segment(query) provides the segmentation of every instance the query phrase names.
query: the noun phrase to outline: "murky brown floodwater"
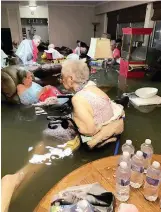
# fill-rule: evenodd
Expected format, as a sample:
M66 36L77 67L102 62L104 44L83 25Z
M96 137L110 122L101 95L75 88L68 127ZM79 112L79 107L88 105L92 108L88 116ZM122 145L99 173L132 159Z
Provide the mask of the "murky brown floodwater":
M32 109L22 110L17 106L9 106L2 103L2 177L6 174L15 172L28 162L28 161L32 154L28 152L28 147L34 147L42 138L42 132L47 126L46 115L35 116ZM24 189L20 191L18 196L11 205L10 212L32 212L33 210L40 200L52 186L68 173L86 163L106 156L113 155L115 145L111 143L110 148L101 150L97 152L87 152L83 149L80 149L74 153L74 155L67 158L53 161L51 166L47 166L43 171L35 175L32 181L30 181ZM132 139L136 149L139 149L141 143L147 138L151 138L154 148L156 154L161 154L161 107L153 108L144 108L142 112L130 105L126 110L125 131L121 138L121 143L124 143L126 139ZM118 82L117 72L113 71L106 73L101 71L96 74L92 77L97 80L98 85L103 86L103 89L107 91L110 97L113 99L122 94L122 92L132 92L141 87L148 86L156 87L159 89L159 93L161 96L161 83L156 83L145 80L126 80L122 79ZM51 145L55 145L54 140ZM151 109L152 111L148 113Z

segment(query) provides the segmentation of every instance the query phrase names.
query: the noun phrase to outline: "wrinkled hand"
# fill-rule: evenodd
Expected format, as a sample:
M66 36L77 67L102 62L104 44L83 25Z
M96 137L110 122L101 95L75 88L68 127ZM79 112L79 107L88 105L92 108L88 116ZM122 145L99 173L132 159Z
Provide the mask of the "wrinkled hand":
M48 89L51 89L53 87L50 85L44 86Z
M50 85L46 85L48 86L43 87L43 92L44 92L52 88L52 86Z

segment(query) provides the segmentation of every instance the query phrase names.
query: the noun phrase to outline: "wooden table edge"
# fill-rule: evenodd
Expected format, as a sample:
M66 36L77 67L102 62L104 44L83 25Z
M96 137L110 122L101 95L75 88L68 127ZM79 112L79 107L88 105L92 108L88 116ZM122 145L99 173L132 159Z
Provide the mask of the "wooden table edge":
M116 160L118 159L120 155L115 155L117 156L110 156L101 158L85 164L79 167L71 172L65 176L52 187L39 202L37 206L36 207L33 212L38 212L38 209L41 208L44 209L45 212L47 210L41 207L41 204L46 197L47 196L48 196L50 192L60 184L67 178L69 178L70 175L73 175L73 173L78 171L78 170L90 165L92 166L94 163L98 162L107 158L116 158ZM153 160L156 160L154 159L160 156L161 158L161 155L157 154L154 154L153 156Z

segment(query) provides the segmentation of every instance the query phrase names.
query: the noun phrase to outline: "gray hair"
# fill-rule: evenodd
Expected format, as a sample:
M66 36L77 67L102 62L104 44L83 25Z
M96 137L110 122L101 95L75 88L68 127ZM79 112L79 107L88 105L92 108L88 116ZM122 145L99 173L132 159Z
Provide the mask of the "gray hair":
M80 60L69 60L65 61L62 65L62 69L61 73L65 75L66 76L72 76L76 82L80 84L85 82L89 80L89 69L87 65L84 61Z
M41 37L38 35L34 35L33 38L33 40L40 40L41 42Z
M17 73L17 74L19 81L20 84L23 84L23 80L27 77L27 73L29 73L25 70L23 70L21 69L22 70L19 69Z

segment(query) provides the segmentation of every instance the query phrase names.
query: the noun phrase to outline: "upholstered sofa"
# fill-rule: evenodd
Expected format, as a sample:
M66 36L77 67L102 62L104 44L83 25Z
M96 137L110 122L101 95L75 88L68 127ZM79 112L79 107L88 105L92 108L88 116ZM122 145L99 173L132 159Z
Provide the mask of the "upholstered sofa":
M56 64L56 65L52 63L47 63L49 64L44 64L37 67L32 67L31 66L30 71L33 73L35 77L36 82L43 86L48 85L58 86L60 84L59 80L62 66L60 65L62 64Z
M13 66L7 67L2 69L1 72L1 86L2 100L14 103L19 103L19 99L17 93L16 88L19 83L19 76L18 78L19 67L15 65Z
M19 72L20 72L22 67L21 67L18 65L13 65L2 69L1 72L1 86L2 100L5 101L13 103L19 103L19 99L17 93L17 86L20 82L19 81ZM49 85L57 86L61 83L59 83L59 78L61 70L61 65L47 64L42 65L37 67L35 66L29 68L29 69L33 74L33 80L42 85L42 86Z

